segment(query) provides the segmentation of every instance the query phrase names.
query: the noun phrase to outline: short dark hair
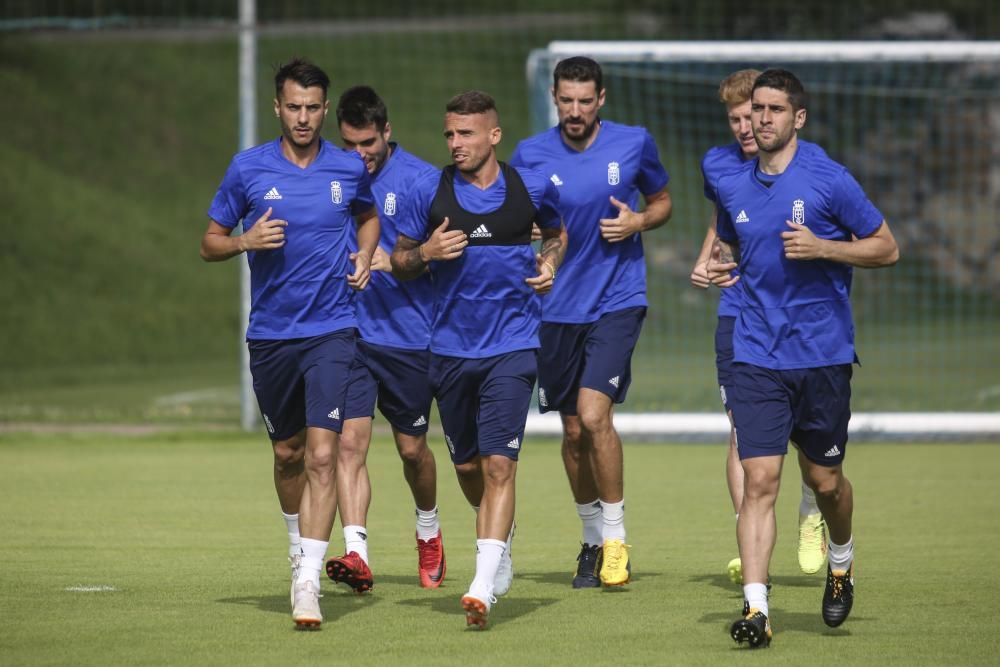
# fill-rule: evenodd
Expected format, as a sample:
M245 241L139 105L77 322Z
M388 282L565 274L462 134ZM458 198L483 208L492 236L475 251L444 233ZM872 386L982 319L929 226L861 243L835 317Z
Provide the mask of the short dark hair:
M790 71L778 68L769 68L761 73L754 82L752 91L765 87L785 92L794 111L807 108L808 104L808 97L800 80Z
M496 105L492 96L482 91L475 90L471 90L459 94L450 99L446 106L446 112L461 115L483 114L492 111L498 114Z
M325 101L330 82L326 73L317 66L302 58L295 58L289 62L279 66L275 74L275 85L276 97L280 97L287 79L297 83L304 88L308 88L317 86L322 88Z
M582 56L575 56L558 61L553 74L554 88L558 88L560 80L581 82L594 81L597 92L603 91L603 75L601 66L593 59Z
M388 122L388 114L386 105L373 88L366 85L359 85L350 88L343 92L337 104L336 113L338 124L344 123L355 128L364 128L373 123L377 132L383 132Z

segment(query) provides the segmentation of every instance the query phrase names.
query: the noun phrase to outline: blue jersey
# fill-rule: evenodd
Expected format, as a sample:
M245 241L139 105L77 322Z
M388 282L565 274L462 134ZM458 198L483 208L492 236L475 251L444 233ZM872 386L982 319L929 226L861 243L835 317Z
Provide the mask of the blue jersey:
M243 220L245 230L249 230L268 208L273 208L271 219L286 219L285 244L279 249L246 252L251 272L251 309L246 339L263 340L311 337L356 326L354 293L345 278L355 270L349 259L348 239L354 224L353 216L370 210L374 204L367 169L359 155L345 151L324 140L320 141L319 152L314 161L304 169L293 164L282 155L281 138L235 154L208 211L209 218L230 229Z
M398 281L389 271L372 271L370 284L357 295L358 328L362 339L372 344L414 350L428 349L432 312L432 288L429 274L425 274L411 281ZM403 214L409 190L419 178L430 173L440 175L440 170L393 143L390 157L374 175L371 188L379 209L380 229L380 245L389 255L395 245L398 233L397 221ZM351 236L351 249L357 249L356 230Z
M577 151L564 143L558 126L519 143L511 160L511 165L532 168L550 178L559 191L560 210L563 214L568 234L568 247L552 291L543 298L543 321L558 323L587 323L595 321L607 313L647 304L645 266L641 234L617 243L611 243L601 238L599 219L618 217L619 212L610 202L610 195L634 209L639 205L639 196L657 193L666 186L669 176L660 162L654 140L646 129L602 121L595 141L584 152Z
M484 358L519 350L539 348L538 333L541 311L540 299L524 280L537 275L535 252L530 244L518 245L469 245L457 260L430 262L435 303L430 348L434 354L464 358ZM401 234L422 242L434 230L429 228L430 211L441 180L441 171L420 177L411 191L406 216L397 222ZM536 211L535 223L544 228L559 228L558 192L545 176L530 170L518 168L517 173L521 178ZM505 201L507 186L502 172L489 188L482 190L468 182L456 171L453 182L457 202L466 212L484 214L498 210Z
M756 158L737 171L718 178L718 235L723 241L739 243L741 281L744 285L744 303L737 318L733 339L735 361L780 370L848 364L855 360L854 331L849 295L853 269L847 264L824 260L786 260L781 233L790 229L786 221L803 224L819 238L843 241L868 237L879 229L884 219L849 172L812 143L800 142L797 152L784 172L767 188L755 173L759 162Z
M739 170L746 161L740 143L735 142L727 145L714 147L708 150L702 159L701 167L704 183L704 196L716 205L716 187L719 177L724 174ZM737 317L742 303L743 285L738 281L735 285L720 290L720 299L717 313L719 317Z

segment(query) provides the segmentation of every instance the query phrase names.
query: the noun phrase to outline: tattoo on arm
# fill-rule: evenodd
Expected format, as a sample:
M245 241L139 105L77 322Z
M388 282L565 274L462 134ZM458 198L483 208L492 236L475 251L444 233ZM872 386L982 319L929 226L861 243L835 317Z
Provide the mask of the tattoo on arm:
M400 234L390 259L393 274L399 278L405 280L416 278L425 270L427 263L421 258L420 247L421 243L404 235Z
M557 237L553 237L544 240L542 246L540 253L545 261L550 262L553 266L557 267L561 264L565 250L561 238Z
M739 247L738 244L730 244L719 239L720 253L720 262L725 263L739 263L740 259Z

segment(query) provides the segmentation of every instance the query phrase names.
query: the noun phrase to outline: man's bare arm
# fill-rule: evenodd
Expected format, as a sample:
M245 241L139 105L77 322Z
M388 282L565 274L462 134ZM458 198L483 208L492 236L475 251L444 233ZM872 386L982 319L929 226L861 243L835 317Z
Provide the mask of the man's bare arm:
M211 219L201 241L200 254L201 258L208 262L222 261L248 251L270 250L282 247L285 242L284 230L288 223L284 220L270 218L273 209L269 208L245 233L236 236L232 235L232 229Z
M887 222L883 220L879 228L869 237L847 241L838 241L818 238L805 226L787 222L789 229L782 233L785 255L788 259L801 260L824 259L863 268L874 268L890 266L896 263L899 258L898 246Z

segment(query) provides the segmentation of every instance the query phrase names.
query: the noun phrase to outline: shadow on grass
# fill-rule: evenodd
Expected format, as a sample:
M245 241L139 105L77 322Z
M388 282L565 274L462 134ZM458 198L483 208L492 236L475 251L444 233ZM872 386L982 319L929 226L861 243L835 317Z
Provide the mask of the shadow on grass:
M803 575L771 576L771 582L777 592L781 587L794 588L815 588L821 591L825 583L825 578L815 575ZM740 591L739 585L732 583L727 574L701 574L689 577L689 581L696 583L705 583L729 591Z
M515 580L522 579L536 583L571 587L575 572L567 571L543 572L517 572L515 568ZM636 572L631 575L630 583L640 582L644 579L650 579L662 576L663 572L647 571ZM613 588L604 589L609 592L622 591L628 590L627 586Z
M378 598L369 594L359 595L342 586L343 590L328 590L324 593L320 603L325 625L331 623L347 615L371 606L379 602ZM271 613L278 613L290 616L291 612L289 595L248 596L218 599L218 603L255 607L260 611Z
M505 597L499 599L497 603L493 606L489 616L489 628L530 614L539 609L547 607L560 601L556 598L528 597ZM445 597L437 596L399 600L397 604L415 607L426 608L434 612L455 617L457 623L464 623L464 612L461 606L461 600L462 592Z
M772 629L776 638L783 632L791 631L833 637L847 637L852 635L848 627L829 628L822 620L820 609L818 603L814 611L786 611L781 607L771 606ZM726 613L722 611L705 614L697 621L703 624L718 625L720 631L727 635L731 626L739 617L739 610L735 609ZM859 622L863 623L877 620L869 617L852 615L846 623L847 626Z

